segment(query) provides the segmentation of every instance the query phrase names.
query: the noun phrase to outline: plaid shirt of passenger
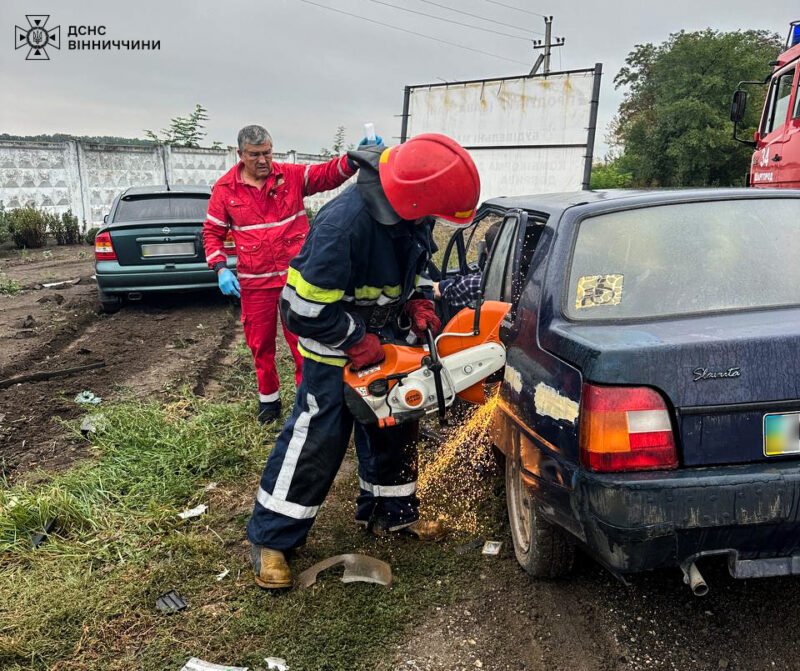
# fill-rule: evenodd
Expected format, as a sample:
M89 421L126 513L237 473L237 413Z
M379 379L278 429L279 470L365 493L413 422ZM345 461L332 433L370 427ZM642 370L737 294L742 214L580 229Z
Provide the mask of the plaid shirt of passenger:
M465 307L477 298L480 287L482 275L480 272L442 280L439 285L439 290L443 301L447 302L452 308L460 308Z

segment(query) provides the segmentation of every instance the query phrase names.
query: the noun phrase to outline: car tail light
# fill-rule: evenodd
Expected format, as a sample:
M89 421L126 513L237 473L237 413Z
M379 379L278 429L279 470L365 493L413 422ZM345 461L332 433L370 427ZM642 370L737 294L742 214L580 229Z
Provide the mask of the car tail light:
M586 467L593 471L606 472L666 469L676 468L678 464L676 447L669 412L662 396L652 389L644 387L616 387L585 384L583 390L580 437L581 460Z
M224 243L224 247L227 253L232 253L235 249L235 243L232 231L229 231L226 236Z
M104 232L98 233L95 239L95 256L96 260L118 260L112 244L110 233L106 231Z

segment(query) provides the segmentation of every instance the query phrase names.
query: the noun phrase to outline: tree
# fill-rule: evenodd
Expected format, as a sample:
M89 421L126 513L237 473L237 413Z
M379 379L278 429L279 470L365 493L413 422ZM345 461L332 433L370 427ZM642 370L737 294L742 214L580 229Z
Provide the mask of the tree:
M667 41L657 46L649 43L638 45L629 53L624 66L613 80L617 88L626 86L627 90L611 128L613 141L624 151L614 165L620 173L632 173L635 186L668 186L741 185L749 164L751 149L733 140L729 115L731 95L740 80L764 80L770 71L769 63L783 47L778 35L760 29L725 33L708 29L700 32L671 34ZM766 90L751 89L748 111L741 135L746 136L755 129Z
M200 141L206 136L203 122L208 120L207 111L202 105L196 104L194 111L185 117L179 116L171 119L170 127L161 131L161 137L151 130L144 130L146 138L157 144L163 144L181 147L200 147Z
M334 135L333 143L329 149L324 147L320 149L320 155L328 157L337 156L345 152L353 149L353 145L346 143L346 130L344 125L339 125Z
M590 188L594 190L601 189L613 189L626 188L631 186L633 182L633 175L625 170L620 164L620 159L597 163L593 164L591 175Z

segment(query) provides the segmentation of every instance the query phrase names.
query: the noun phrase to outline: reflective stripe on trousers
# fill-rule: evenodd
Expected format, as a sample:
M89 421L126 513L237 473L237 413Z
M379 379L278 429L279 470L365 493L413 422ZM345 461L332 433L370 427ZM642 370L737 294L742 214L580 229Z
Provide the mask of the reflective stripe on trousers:
M247 530L251 543L285 551L303 544L338 471L347 448L354 422L344 403L341 368L305 359L303 377L291 415L280 434L264 468L253 511ZM366 428L356 423L355 440L359 466L359 479L362 485L356 515L359 522L393 528L404 526L418 519L418 501L416 495L416 422L388 429Z

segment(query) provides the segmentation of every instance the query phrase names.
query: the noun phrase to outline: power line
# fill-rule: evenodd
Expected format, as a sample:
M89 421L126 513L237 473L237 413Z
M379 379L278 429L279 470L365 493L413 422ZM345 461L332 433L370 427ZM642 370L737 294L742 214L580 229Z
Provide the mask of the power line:
M310 0L300 0L300 2L359 19L378 25L402 32L420 37L451 46L518 64L527 65L527 63L489 52L484 51L456 43L451 42L413 31L388 24L339 9L319 4Z
M487 2L497 5L505 7L511 9L524 13L542 17L546 16L543 14L531 11L517 7L500 2L496 0L484 0Z
M486 21L502 26L537 34L543 34L537 31L533 31L510 24L494 20L480 15L474 14L457 9L429 0L418 0L421 2L442 8L456 13L461 14Z
M457 25L514 39L531 42L531 39L498 31L492 29L475 26L450 19L440 17L430 14L398 6L379 0L368 0L371 2L398 10Z

